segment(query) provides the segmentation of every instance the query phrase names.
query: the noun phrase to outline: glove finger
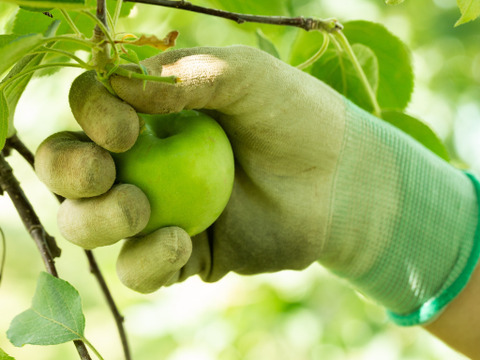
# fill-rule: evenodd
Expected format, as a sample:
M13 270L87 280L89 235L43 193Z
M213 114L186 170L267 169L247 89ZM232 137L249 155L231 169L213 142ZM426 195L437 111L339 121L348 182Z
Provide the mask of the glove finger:
M142 238L135 238L127 239L122 248L117 261L117 273L123 284L131 289L141 293L150 293L155 291L167 283L170 278L185 264L191 255L192 245L189 235L180 227L164 227Z
M192 238L192 250L191 255L183 267L170 277L170 279L163 285L168 286L181 282L194 275L199 275L203 281L210 282L218 280L219 278L213 279L215 280L210 279L210 275L212 266L212 259L211 254L213 253L208 236L209 229L193 237Z
M88 71L76 78L72 84L69 95L69 102L73 115L88 137L100 146L112 152L123 152L132 147L138 137L139 129L139 118L135 111L132 107L110 93L96 78L95 71Z
M150 75L159 76L177 76L181 82L174 84L148 81L144 90L143 81L119 76L112 76L111 84L117 95L135 108L139 112L155 114L177 112L186 109L213 109L226 113L245 111L245 106L258 106L258 101L253 100L261 92L253 91L255 86L260 85L265 77L265 70L279 62L271 56L257 49L241 46L221 48L191 48L165 52L143 61L142 65L146 67ZM247 93L253 95L249 101L243 101L238 108L236 102L244 98Z
M122 239L136 235L147 225L150 217L150 204L145 194L136 186L129 184L122 184L115 186L106 193L97 197L73 200L67 199L60 206L57 219L60 232L67 240L86 249L92 249L101 246L110 245Z
M35 170L40 180L45 183L50 190L59 195L71 199L97 196L106 192L114 183L116 174L114 160L108 152L90 141L85 134L72 132L61 132L52 135L42 142L36 152L35 161Z

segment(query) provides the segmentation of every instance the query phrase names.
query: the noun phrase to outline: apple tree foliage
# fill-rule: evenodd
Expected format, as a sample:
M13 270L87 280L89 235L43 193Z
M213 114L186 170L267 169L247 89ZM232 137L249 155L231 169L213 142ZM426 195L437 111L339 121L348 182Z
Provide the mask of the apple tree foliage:
M133 34L115 33L115 25L119 18L127 16L135 6L145 6L129 2L106 0L107 16L104 24L94 15L97 4L94 0L5 0L19 6L9 21L8 33L0 35L0 147L4 147L6 139L15 133L14 115L17 104L32 77L49 75L67 66L95 70L107 87L110 74L123 71L117 66L126 63L138 63L143 59L154 55L174 45L175 36L171 33L163 39L131 30ZM299 31L293 36L282 26L266 33L251 23L237 25L255 34L258 47L272 55L300 68L323 81L361 107L406 132L444 159L449 162L449 153L436 135L424 122L405 112L414 88L414 81L411 52L404 43L381 24L362 20L343 22L343 29L336 31ZM97 351L84 336L85 321L78 292L67 282L46 273L40 273L31 308L14 318L7 333L8 338L16 347L26 344L49 345L78 340L83 341L101 358ZM208 5L234 13L251 13L269 16L295 14L295 1L209 0ZM480 0L457 0L460 15L455 26L474 20L480 15ZM112 45L113 53L106 59L100 55L105 43ZM172 78L152 78L144 71L139 78L155 81L172 81ZM279 38L288 43L288 51L276 47ZM96 25L103 31L104 37L95 37L93 30ZM404 0L385 0L388 5L399 5ZM13 358L0 349L0 360ZM4 255L0 269L0 280ZM182 45L188 45L187 39Z

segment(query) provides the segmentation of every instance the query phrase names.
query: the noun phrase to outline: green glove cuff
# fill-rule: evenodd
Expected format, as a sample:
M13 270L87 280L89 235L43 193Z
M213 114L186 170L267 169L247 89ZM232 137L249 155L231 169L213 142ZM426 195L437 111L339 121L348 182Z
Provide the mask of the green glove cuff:
M478 258L478 183L440 158L403 132L346 101L345 135L333 185L329 227L320 262L334 273L345 279L359 291L387 309L393 321L400 325L416 325L430 321L459 293L468 280Z
M480 210L478 224L474 237L473 247L464 269L453 283L449 287L427 301L417 310L409 314L405 315L397 314L388 310L387 314L391 320L398 325L403 326L410 326L428 323L437 317L445 308L465 287L469 281L480 257ZM474 185L477 197L480 204L480 183L472 174L465 173L472 181Z

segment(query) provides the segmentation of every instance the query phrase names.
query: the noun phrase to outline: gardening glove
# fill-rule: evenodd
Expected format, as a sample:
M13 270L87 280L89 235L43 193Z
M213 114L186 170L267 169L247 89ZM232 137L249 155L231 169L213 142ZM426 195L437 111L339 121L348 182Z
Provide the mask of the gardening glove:
M235 46L223 48L194 48L166 52L142 62L150 75L179 77L180 82L173 84L148 82L144 90L142 81L116 76L111 78L111 85L118 96L140 113L169 113L189 109L201 109L215 118L227 133L233 149L236 165L235 183L229 203L217 221L206 231L192 238L192 251L188 249L189 238L178 228L163 228L163 241L154 241L156 234L126 240L117 262L120 277L135 288L137 279L148 275L145 267L157 265L154 272L161 280L155 285L170 284L196 274L206 281L216 281L232 270L242 275L291 269L303 269L317 261L352 284L355 288L386 308L394 321L403 325L421 324L431 320L465 287L479 256L478 201L479 184L473 177L454 168L404 133L359 108L317 79L261 51L249 47ZM103 124L89 124L88 111L71 110L91 139L98 142L92 132L103 134L103 126L115 127L115 119L106 112ZM84 97L84 108L92 98L88 92L77 93L76 89L85 88L86 77L82 86L76 81L72 87L73 96ZM159 244L168 244L169 249L180 248L184 255L175 257L173 251L159 251ZM114 97L105 91L93 96L106 104ZM95 231L95 218L86 222ZM177 272L166 264L176 264ZM97 86L90 77L91 89ZM91 168L82 171L96 173Z

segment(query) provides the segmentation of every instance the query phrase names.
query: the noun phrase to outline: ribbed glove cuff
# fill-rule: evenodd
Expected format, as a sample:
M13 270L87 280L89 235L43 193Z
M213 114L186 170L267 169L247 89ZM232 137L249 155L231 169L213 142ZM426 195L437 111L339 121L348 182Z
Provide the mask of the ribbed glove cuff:
M329 227L320 263L353 285L359 291L389 310L390 317L399 325L414 325L430 321L458 294L468 281L479 256L478 221L478 182L445 162L412 138L389 124L369 114L347 101L346 106L346 123L343 148L340 156L333 186Z

